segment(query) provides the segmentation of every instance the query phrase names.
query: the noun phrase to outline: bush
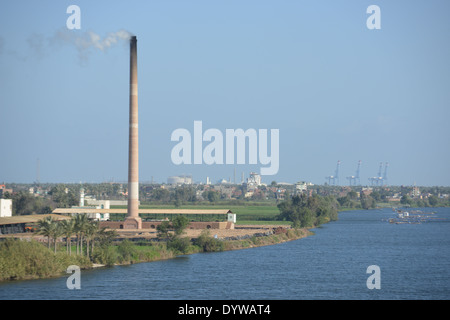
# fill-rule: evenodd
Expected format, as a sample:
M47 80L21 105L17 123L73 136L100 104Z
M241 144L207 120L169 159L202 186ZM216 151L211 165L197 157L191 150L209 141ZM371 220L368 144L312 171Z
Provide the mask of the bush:
M35 241L24 241L7 239L0 244L0 280L17 279L27 279L49 277L59 275L64 273L69 265L77 265L83 268L90 266L90 261L86 257L74 256L68 256L64 253L59 253L55 255L52 251L42 244Z
M169 233L170 225L169 221L164 221L159 225L157 227L157 234L158 238L162 239L167 238L169 237Z
M190 239L186 237L180 238L179 236L168 241L167 246L168 249L173 251L182 253L183 254L188 253L189 248L191 244Z
M118 245L117 250L119 257L119 261L122 262L131 262L136 259L137 251L135 247L132 242L127 239L125 239Z
M339 204L334 198L329 196L324 197L317 195L309 196L302 194L288 199L278 204L277 206L280 211L278 218L280 220L285 220L292 221L294 228L307 228L317 226L325 222L337 220L338 216L337 208Z
M201 234L194 242L195 245L200 247L203 252L215 252L222 251L224 250L224 246L223 242L215 238L211 237L209 232L210 231L206 230L201 233Z
M186 229L189 224L189 219L184 216L178 216L173 219L172 224L173 228L175 232L175 235L179 235L183 234L184 230Z
M93 252L92 258L95 263L102 264L109 266L113 265L117 262L118 256L117 252L113 246L107 245L102 245L104 246L96 247L94 250L94 254Z

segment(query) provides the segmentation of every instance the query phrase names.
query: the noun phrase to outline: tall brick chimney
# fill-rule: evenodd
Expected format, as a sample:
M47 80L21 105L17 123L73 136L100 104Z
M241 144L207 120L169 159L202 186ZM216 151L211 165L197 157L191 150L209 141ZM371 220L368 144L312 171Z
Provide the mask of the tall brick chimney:
M128 177L128 207L127 216L124 222L124 229L142 229L142 221L139 215L139 170L138 135L138 91L137 68L137 41L136 36L132 36L130 40L130 73L129 126L129 154Z

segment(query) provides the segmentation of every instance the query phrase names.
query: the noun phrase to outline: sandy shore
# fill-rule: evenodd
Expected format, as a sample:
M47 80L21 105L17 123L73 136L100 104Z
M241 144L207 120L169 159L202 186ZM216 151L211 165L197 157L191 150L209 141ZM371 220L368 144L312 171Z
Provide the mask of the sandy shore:
M255 234L266 233L272 231L278 227L285 228L289 228L289 226L283 225L238 225L233 229L209 229L210 236L217 236L217 238L223 239L233 237L242 237L247 235L252 236ZM150 239L158 237L155 229L142 229L138 231L134 230L122 230L116 229L117 232L120 238L137 238ZM11 238L32 239L39 241L46 242L47 238L41 235L34 233L22 233L18 234L0 235L0 238L4 238L11 237ZM183 235L184 237L197 238L205 229L187 229Z
M232 229L208 229L210 236L217 236L217 238L222 239L233 237L240 237L248 235L252 236L255 234L270 232L279 227L284 228L289 228L289 226L283 225L239 225ZM115 229L121 238L144 238L149 239L157 237L157 233L155 229L142 229L138 231L124 230L119 230ZM197 238L205 229L188 229L184 231L183 237Z

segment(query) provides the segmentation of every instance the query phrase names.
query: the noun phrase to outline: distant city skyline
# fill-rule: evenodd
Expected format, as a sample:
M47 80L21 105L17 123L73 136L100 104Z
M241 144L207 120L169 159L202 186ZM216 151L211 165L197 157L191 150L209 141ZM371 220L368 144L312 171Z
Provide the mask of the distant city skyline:
M171 152L177 142L171 140L172 131L183 128L193 133L195 121L202 121L203 130L216 129L225 135L226 129L279 129L279 169L275 175L262 175L263 183L308 181L318 185L328 182L327 177L335 175L336 165L339 160L339 185L349 185L347 177L355 175L360 160L360 185L371 185L370 179L378 175L380 163L388 163L387 185L450 186L450 151L448 147L450 108L450 21L447 17L450 3L444 0L410 2L405 0L345 1L243 1L212 2L204 0L178 1L136 1L132 2L80 1L73 3L80 8L80 29L69 29L72 3L48 0L36 2L24 0L4 3L0 12L0 117L2 132L0 143L0 183L31 183L37 180L50 183L98 183L112 180L126 182L128 170L129 45L126 38L132 33L138 38L139 120L139 178L141 182L167 182L167 177L188 174L195 182L235 178L240 181L242 173L259 172L263 164L248 164L248 145L245 164L173 164ZM380 6L381 29L369 29L367 8L372 5ZM203 147L213 142L204 138Z

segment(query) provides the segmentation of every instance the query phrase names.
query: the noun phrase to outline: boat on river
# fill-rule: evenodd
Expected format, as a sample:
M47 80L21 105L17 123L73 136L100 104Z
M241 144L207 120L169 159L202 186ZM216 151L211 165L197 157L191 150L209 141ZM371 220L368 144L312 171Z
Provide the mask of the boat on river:
M439 218L432 217L430 216L435 214L435 212L423 212L419 210L404 211L400 209L397 209L393 208L393 210L397 216L387 219L388 222L394 224L419 224L433 220L434 221L439 220Z

